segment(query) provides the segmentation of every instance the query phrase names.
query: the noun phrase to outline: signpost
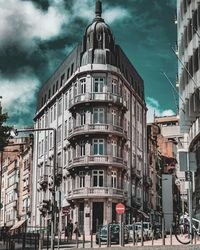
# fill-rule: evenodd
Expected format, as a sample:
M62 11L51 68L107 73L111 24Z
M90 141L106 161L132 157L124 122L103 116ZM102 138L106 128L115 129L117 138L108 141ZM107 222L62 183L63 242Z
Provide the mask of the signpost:
M123 226L122 215L123 215L125 211L125 207L124 204L120 203L119 202L116 206L116 213L120 215L120 226L119 241L121 246L125 245L124 244L124 241L123 243L124 239Z
M121 214L123 214L125 212L125 208L124 204L120 203L119 202L116 206L116 213Z

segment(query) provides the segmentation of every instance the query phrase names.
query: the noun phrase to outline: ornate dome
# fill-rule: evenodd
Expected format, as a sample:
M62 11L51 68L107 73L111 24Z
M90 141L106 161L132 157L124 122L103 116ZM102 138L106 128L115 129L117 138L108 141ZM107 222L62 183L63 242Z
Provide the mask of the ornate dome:
M86 29L83 41L83 53L81 65L91 64L92 63L109 64L113 61L112 58L114 55L114 51L115 45L114 40L111 29L110 28L104 21L101 17L102 10L101 1L97 0L96 3L96 16L93 21Z

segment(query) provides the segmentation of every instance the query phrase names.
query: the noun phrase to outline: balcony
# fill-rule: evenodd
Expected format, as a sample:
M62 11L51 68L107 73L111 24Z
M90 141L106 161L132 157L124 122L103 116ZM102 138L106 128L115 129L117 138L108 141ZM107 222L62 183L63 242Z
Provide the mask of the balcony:
M88 135L89 134L104 134L111 133L124 138L125 139L127 139L127 131L124 130L123 127L118 126L109 124L84 124L86 125L79 126L74 128L69 131L69 135L68 140L70 140L75 137L83 136L83 133Z
M82 188L76 189L69 191L67 196L66 197L67 200L79 199L84 198L109 198L124 199L122 200L127 199L127 192L126 192L122 189L117 189L109 187L85 187L87 188Z
M94 165L102 166L106 165L112 165L121 168L126 169L127 167L127 161L126 161L121 157L117 157L105 155L91 155L89 156L81 156L69 161L68 164L67 170L69 170L75 167L79 167L89 165L95 166Z
M132 198L133 206L138 208L141 207L141 197L134 197Z
M143 179L144 186L149 187L151 187L153 183L152 184L152 179L148 176L144 176Z
M132 176L137 179L140 180L142 177L142 171L136 168L133 168L132 171Z
M16 209L17 209L17 200L14 200L13 203L13 208Z
M41 175L39 182L40 186L44 189L46 189L48 185L48 175L43 175L42 177Z
M87 104L95 102L99 102L100 103L104 102L118 105L124 109L125 110L127 110L127 103L124 99L123 101L123 97L112 93L85 93L76 96L70 100L69 104L69 108L70 112L71 110L76 108L80 105Z

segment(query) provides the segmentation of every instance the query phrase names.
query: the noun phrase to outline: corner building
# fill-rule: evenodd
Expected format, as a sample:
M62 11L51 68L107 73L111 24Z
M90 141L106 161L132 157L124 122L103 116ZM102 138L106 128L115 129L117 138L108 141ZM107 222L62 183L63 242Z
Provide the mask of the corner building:
M96 16L93 21L86 29L82 44L76 47L44 85L38 96L38 105L35 117L35 128L54 127L57 131L56 153L57 172L61 179L57 194L61 199L59 211L59 227L63 230L68 220L78 221L81 229L88 235L91 230L95 233L97 226L119 220L114 209L117 203L122 202L127 206L126 221L130 222L132 218L137 216L137 211L142 208L143 200L147 198L143 194L143 177L146 167L146 106L144 100L144 88L143 81L120 47L116 45L110 27L106 24L101 16L102 12L101 1L96 1ZM33 189L38 191L33 198L33 213L32 220L33 226L46 226L52 215L44 207L44 201L51 199L51 178L53 162L53 136L51 132L37 132L35 138L34 172L35 178Z

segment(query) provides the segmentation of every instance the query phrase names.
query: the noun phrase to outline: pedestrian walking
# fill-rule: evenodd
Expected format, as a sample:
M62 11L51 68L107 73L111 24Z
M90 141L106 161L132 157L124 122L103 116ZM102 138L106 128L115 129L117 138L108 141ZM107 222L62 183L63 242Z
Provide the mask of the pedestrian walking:
M78 222L75 222L75 227L74 232L76 236L76 238L80 237L81 236L80 233L79 229Z
M73 224L71 220L68 221L70 222L68 222L66 227L65 230L65 236L67 237L67 241L70 240L72 240L73 228Z

